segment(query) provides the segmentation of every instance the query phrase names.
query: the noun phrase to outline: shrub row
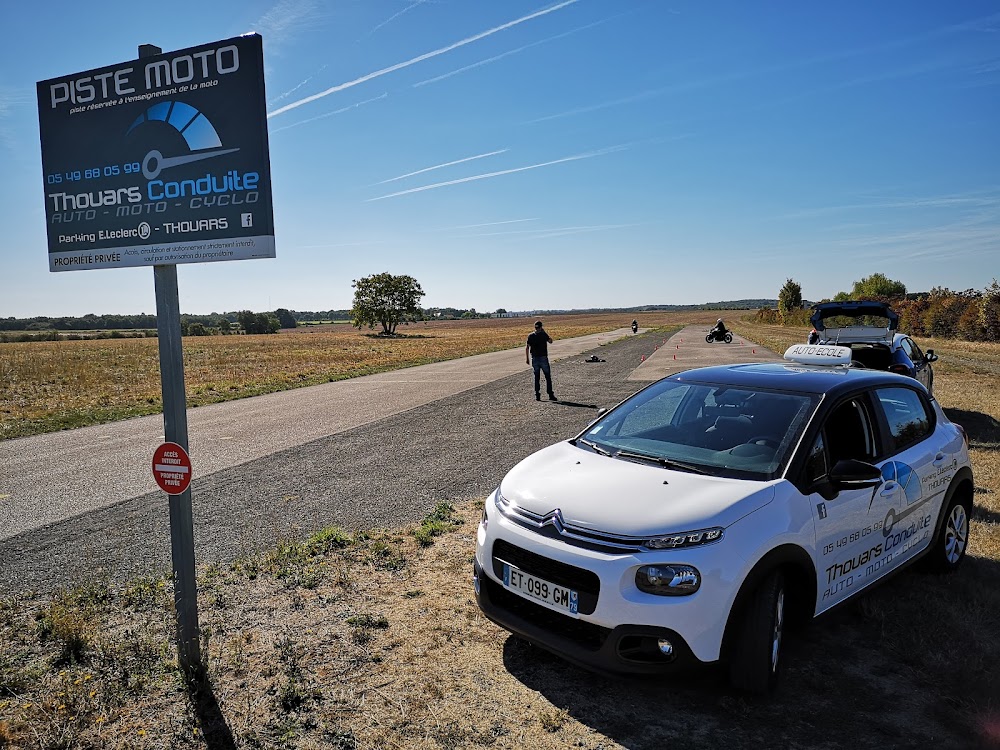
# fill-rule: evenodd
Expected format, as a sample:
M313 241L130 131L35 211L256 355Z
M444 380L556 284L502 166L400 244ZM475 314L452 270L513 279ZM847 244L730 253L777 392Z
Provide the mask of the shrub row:
M127 330L123 331L115 330L90 333L62 333L56 330L50 330L33 333L29 332L11 333L0 333L0 343L18 343L42 341L48 341L108 339L139 338L157 338L157 330Z
M1000 284L995 280L985 291L970 290L954 292L944 288L936 288L925 294L909 295L905 298L876 298L880 301L887 302L900 317L899 329L911 335L977 341L1000 341ZM809 325L810 310L797 310L783 316L777 309L761 308L755 315L756 322L799 327Z

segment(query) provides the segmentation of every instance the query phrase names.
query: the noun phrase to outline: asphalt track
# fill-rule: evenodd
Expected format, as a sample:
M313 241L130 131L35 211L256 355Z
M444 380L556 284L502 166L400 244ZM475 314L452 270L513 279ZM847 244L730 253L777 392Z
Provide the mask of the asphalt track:
M194 465L193 495L197 562L226 562L333 524L349 529L391 528L421 518L440 501L455 502L487 494L511 466L534 450L578 432L602 406L612 406L650 381L681 369L728 362L776 359L775 355L738 338L733 344L705 344L703 326L689 326L667 341L645 331L633 336L628 329L555 342L550 348L557 402L535 402L522 348L514 349L188 410L191 457ZM167 498L152 482L151 452L163 440L162 417L158 415L0 443L0 592L45 591L95 577L111 580L170 570ZM604 362L586 362L592 353Z

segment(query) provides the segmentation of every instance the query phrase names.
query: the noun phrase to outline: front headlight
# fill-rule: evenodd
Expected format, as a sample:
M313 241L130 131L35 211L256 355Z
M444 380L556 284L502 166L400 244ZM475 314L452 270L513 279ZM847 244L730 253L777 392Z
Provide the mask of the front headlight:
M642 591L647 593L665 596L681 596L693 594L700 588L701 579L700 572L692 566L683 564L665 564L663 565L649 565L640 567L636 573L636 586Z
M722 539L724 532L722 526L713 528L668 535L649 539L644 545L648 549L658 550L663 549L673 549L697 546L712 543Z

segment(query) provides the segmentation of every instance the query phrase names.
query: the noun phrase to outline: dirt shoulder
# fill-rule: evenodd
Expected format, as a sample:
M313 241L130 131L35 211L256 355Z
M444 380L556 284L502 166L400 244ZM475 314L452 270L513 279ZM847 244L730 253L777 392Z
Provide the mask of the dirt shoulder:
M330 532L258 557L202 570L199 596L209 683L193 696L186 693L172 656L169 585L149 578L117 591L92 586L51 600L7 599L0 608L0 747L205 748L229 747L350 748L664 748L837 748L876 745L889 748L974 748L984 708L968 685L961 690L953 677L938 673L934 654L900 649L886 631L900 626L927 634L942 631L938 611L912 612L910 622L898 622L898 598L961 597L963 588L909 574L851 608L812 626L791 642L784 683L772 700L749 701L729 691L715 672L685 679L629 682L598 678L520 641L483 618L473 600L470 562L482 504L469 500L453 512L441 506L418 541L420 526L348 537Z

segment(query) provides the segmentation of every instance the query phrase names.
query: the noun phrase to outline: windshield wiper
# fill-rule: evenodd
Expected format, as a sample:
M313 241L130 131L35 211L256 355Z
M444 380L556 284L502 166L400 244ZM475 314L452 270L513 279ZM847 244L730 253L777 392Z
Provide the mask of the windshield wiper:
M613 456L617 458L632 459L652 463L667 468L678 469L699 474L706 474L710 473L699 467L689 464L662 457L656 456L624 450L618 450Z
M581 437L578 441L574 441L574 445L578 442L582 443L593 450L593 451L606 456L611 456L612 454L610 452L593 442L585 439Z

